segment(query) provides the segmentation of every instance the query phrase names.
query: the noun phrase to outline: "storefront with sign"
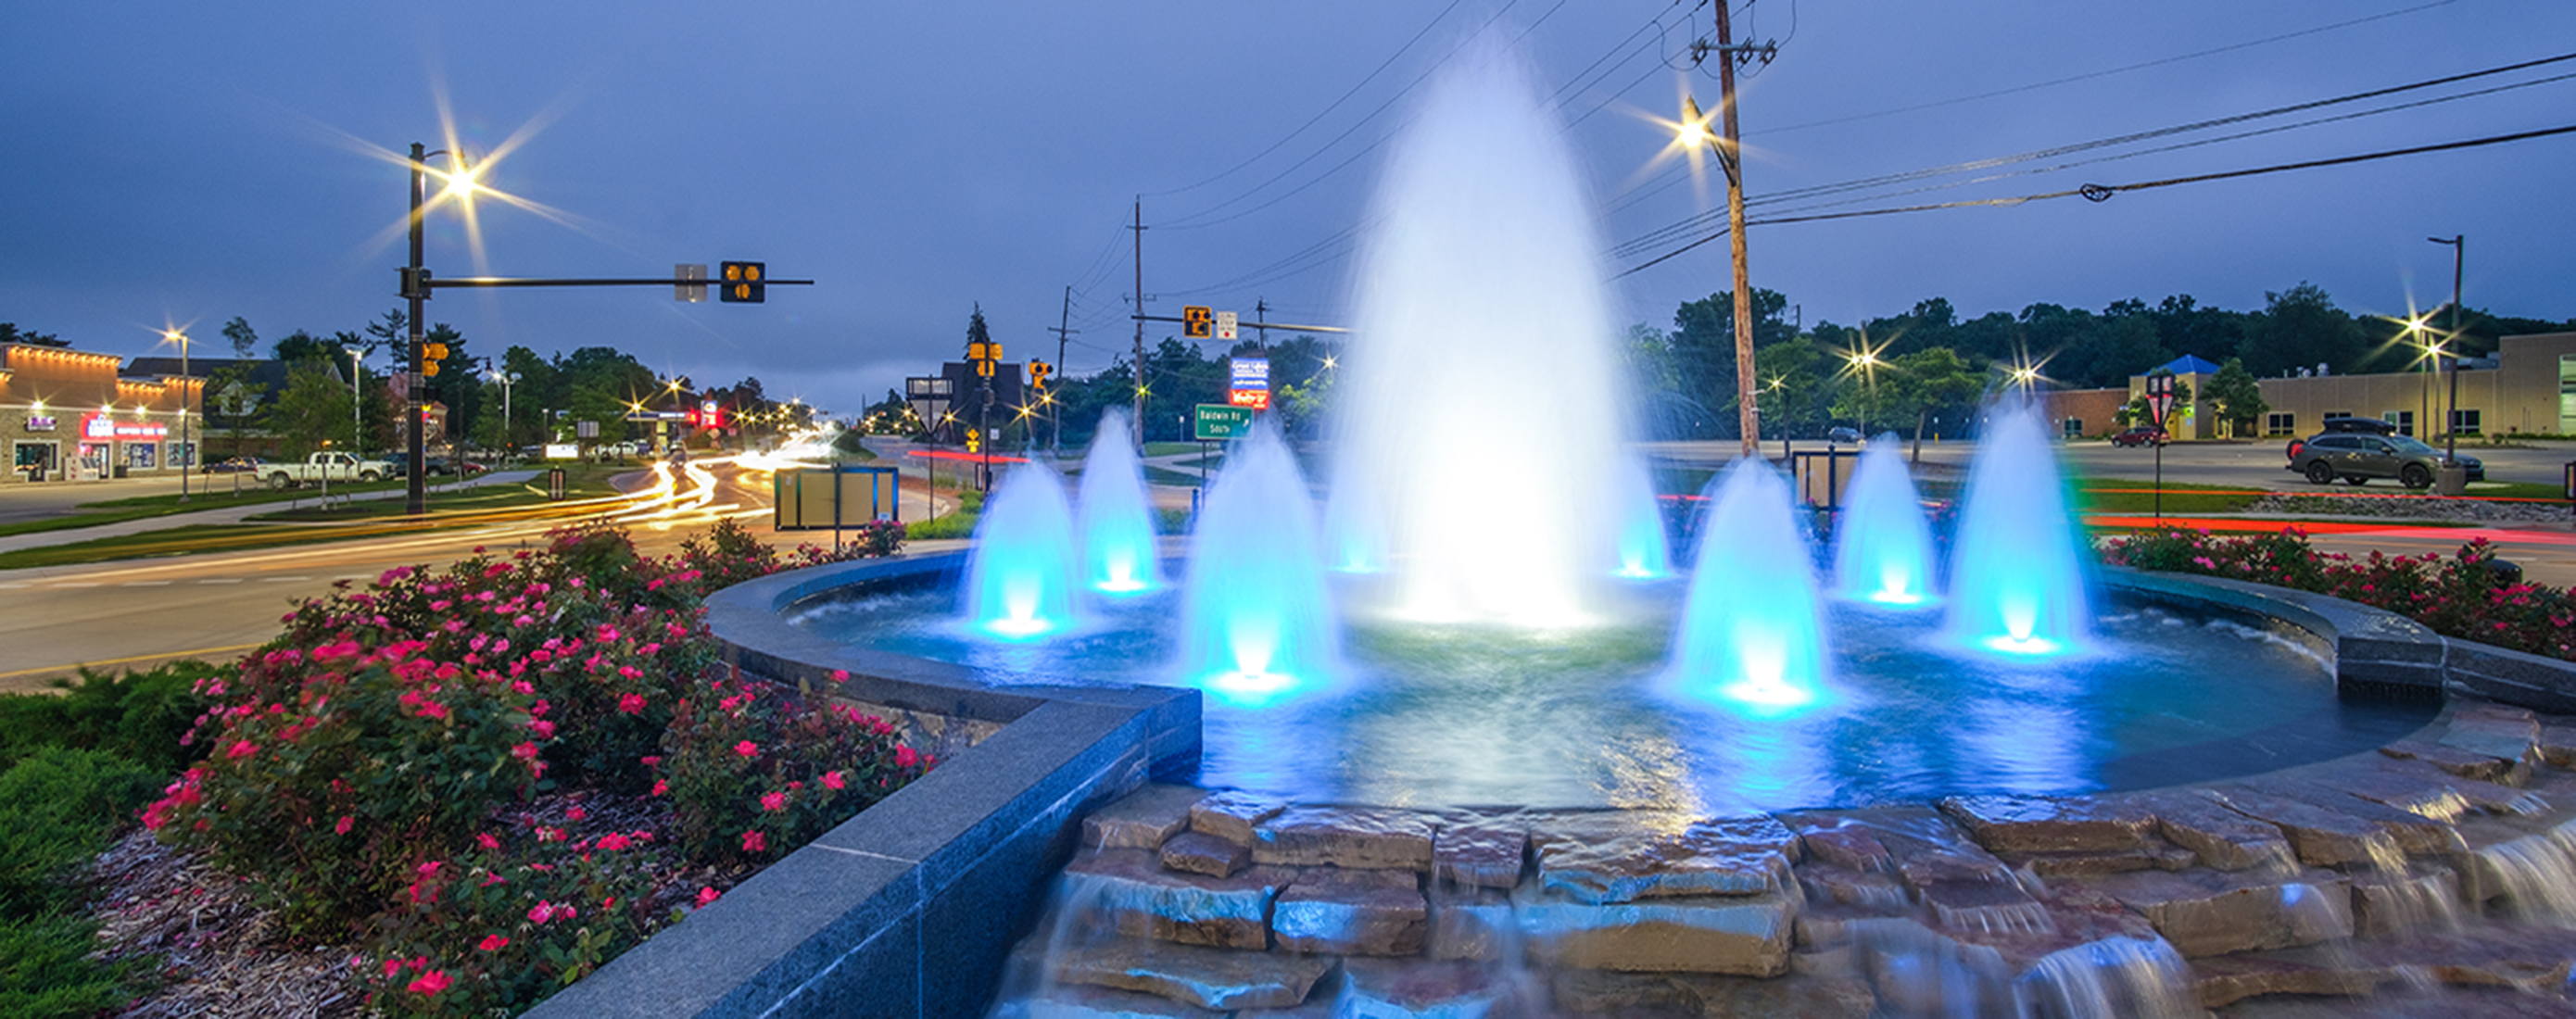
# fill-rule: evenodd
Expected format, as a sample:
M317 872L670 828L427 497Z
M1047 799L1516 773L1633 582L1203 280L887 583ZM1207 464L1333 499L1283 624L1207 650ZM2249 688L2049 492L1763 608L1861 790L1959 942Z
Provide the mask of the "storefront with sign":
M202 380L174 375L124 375L122 357L36 344L0 344L0 447L5 447L10 470L0 474L0 484L89 480L173 474L188 469L195 459L184 434L196 425L194 399Z

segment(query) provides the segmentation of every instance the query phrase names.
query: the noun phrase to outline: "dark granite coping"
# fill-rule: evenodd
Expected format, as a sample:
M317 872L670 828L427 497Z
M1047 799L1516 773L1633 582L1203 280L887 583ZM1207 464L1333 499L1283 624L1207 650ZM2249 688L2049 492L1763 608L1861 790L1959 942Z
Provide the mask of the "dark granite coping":
M954 572L963 557L945 553L791 571L729 588L709 598L708 619L728 662L752 674L902 709L1002 724L998 730L873 807L797 851L528 1012L535 1019L626 1017L980 1016L1009 952L1044 903L1040 890L1074 854L1083 815L1155 778L1194 772L1200 737L1200 698L1196 690L1149 687L1019 687L989 690L965 667L849 648L788 624L782 611L814 595L850 586L932 584Z
M2412 690L2432 694L2445 689L2445 666L2452 642L2419 623L2399 615L2331 596L2218 578L2103 567L2101 577L2106 586L2134 598L2229 616L2308 645L2329 659L2340 684L2348 688Z

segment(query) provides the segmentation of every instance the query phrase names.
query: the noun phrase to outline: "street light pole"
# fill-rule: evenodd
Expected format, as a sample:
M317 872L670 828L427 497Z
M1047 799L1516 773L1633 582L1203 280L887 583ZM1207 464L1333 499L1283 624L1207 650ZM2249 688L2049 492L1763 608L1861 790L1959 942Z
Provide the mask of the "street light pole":
M181 392L179 415L182 430L181 443L182 455L181 472L182 488L179 499L182 504L189 501L189 476L196 460L189 424L189 398L191 375L189 356L189 337L182 331L172 330L166 336L179 342L182 357Z
M361 383L360 379L363 348L355 346L343 348L352 358L351 386L352 390L353 451L360 451L364 448Z
M414 142L410 150L409 241L409 270L403 283L408 305L408 368L406 384L406 450L409 465L406 474L406 514L418 517L426 513L425 462L425 411L422 380L425 335L422 326L427 288L423 280L424 242L423 204L425 199L426 159L430 154L422 143ZM406 360L397 354L398 365Z
M2449 331L2451 343L2461 342L2460 331L2462 269L2464 260L2464 233L2448 239L2433 237L2427 239L2431 242L2453 246L2455 254L2454 291L2451 301ZM2446 427L2445 465L2456 463L2458 364L2459 350L2455 347L2451 353L2449 387Z

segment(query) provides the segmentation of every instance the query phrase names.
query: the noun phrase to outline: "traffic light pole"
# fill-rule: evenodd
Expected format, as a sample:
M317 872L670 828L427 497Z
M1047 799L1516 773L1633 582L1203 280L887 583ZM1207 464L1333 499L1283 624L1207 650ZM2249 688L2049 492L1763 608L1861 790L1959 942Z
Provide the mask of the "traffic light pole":
M426 513L425 460L425 408L423 379L425 338L422 325L427 289L423 286L424 232L423 206L425 195L427 151L422 143L414 142L410 152L409 241L409 263L403 286L408 304L408 369L406 383L406 514L417 517Z

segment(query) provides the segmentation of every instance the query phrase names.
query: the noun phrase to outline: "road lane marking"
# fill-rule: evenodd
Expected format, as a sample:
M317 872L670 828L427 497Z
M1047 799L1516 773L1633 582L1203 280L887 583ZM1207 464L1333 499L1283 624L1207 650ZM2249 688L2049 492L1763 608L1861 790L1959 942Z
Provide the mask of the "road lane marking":
M92 582L60 582L50 586L57 588L94 588L102 586L100 583Z
M262 578L262 583L302 582L312 580L309 576L289 576L285 577L274 577Z
M169 586L173 581L162 580L164 581L131 581L120 584L121 587L150 587Z
M244 578L233 577L235 578L210 578L197 580L196 584L207 585L220 585L239 584L244 582Z

